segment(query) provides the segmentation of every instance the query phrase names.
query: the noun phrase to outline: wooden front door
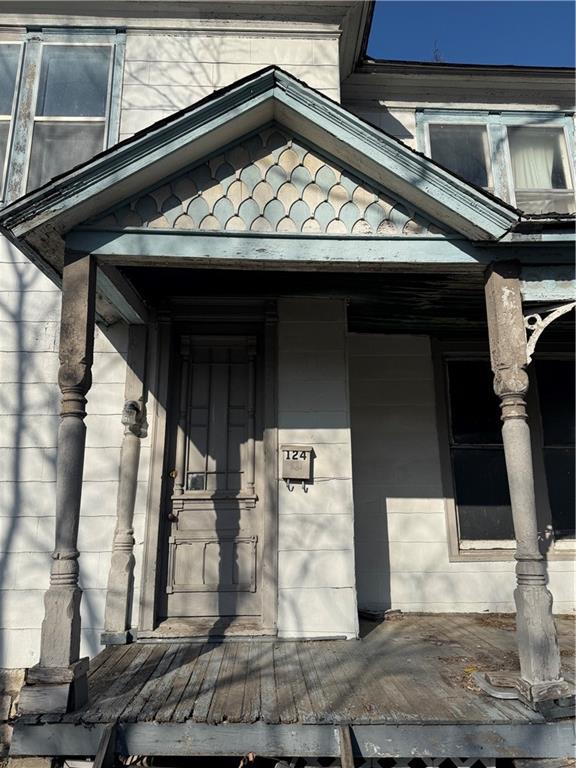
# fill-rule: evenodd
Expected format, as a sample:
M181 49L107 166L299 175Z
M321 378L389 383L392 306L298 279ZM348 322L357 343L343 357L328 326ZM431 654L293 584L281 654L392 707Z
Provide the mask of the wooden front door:
M182 335L179 340L177 367L178 393L173 402L179 413L172 434L175 465L168 514L170 519L166 579L166 618L214 620L214 627L225 627L233 622L252 626L260 624L262 613L261 569L263 538L264 493L261 487L263 471L262 414L263 390L260 360L256 336L204 336Z

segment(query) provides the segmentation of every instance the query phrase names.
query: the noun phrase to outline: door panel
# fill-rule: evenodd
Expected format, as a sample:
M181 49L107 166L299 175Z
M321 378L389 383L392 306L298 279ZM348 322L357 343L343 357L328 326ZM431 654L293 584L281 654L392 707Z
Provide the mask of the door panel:
M256 477L256 465L261 466L260 414L257 405L262 399L257 391L259 359L255 337L185 336L180 338L178 412L176 432L174 487L169 504L170 524L166 580L167 618L250 617L251 625L261 614L260 564L259 549L262 538L262 518L264 511L258 497L260 479Z

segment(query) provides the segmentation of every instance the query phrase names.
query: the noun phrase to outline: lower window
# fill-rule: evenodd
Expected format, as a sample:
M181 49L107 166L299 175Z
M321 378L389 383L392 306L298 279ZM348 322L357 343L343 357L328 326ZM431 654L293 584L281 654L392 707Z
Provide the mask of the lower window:
M483 360L458 360L446 361L448 387L450 448L460 549L509 548L514 533L502 439L499 402L493 391L493 378L489 363ZM534 393L530 400L530 420L533 446L535 482L537 486L537 498L548 501L538 510L541 533L557 540L574 538L574 459L574 386L573 363L568 360L538 360L532 366L531 383Z

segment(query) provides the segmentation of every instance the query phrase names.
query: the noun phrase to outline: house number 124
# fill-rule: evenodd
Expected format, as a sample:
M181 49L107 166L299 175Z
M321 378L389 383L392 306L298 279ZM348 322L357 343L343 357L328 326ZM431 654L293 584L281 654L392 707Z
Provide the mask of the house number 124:
M306 451L292 450L285 450L285 458L288 460L299 460L297 459L306 460Z

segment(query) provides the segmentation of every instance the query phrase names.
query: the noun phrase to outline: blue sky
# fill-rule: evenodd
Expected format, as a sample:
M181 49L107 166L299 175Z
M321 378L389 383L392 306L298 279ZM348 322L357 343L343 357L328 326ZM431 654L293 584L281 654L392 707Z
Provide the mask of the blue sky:
M440 60L449 63L505 64L543 66L575 66L575 1L567 0L377 0L367 53L372 58L426 61Z

